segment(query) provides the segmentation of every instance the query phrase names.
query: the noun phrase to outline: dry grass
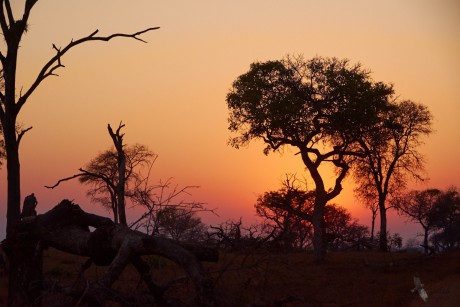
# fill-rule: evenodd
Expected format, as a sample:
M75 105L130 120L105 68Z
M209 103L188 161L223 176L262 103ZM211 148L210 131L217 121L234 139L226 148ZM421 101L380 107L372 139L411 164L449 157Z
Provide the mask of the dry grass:
M347 252L329 254L327 262L319 265L314 262L312 255L307 253L283 254L221 254L219 264L206 264L206 268L211 272L216 281L216 290L220 306L275 306L277 301L282 306L420 306L425 305L416 295L411 293L413 274L418 272L430 297L429 306L456 306L460 299L460 250L452 253L427 257L415 254L394 253L390 254ZM81 264L87 259L51 249L45 252L44 271L47 278L68 286L72 284ZM128 267L114 286L142 306L153 306L153 302L145 294L144 287L133 267ZM162 258L154 256L146 258L154 267L153 274L156 280L163 282L185 275L183 271L174 264ZM192 304L189 298L193 296L193 289L189 281L185 280L173 286L168 292L168 296L177 297ZM64 296L55 294L46 294L44 302L45 306L73 306ZM95 280L104 273L105 268L92 266L84 275L85 280ZM5 305L7 282L4 272L0 271L0 305Z

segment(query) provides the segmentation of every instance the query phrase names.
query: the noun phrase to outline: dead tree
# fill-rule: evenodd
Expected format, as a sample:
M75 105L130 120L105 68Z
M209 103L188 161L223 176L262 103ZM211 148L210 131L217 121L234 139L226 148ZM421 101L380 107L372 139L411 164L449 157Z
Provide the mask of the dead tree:
M125 125L120 122L119 126L114 134L110 124L108 124L108 131L112 139L117 152L118 179L118 183L116 187L117 200L119 216L119 221L121 224L126 226L127 224L125 209L125 183L126 161L126 156L123 147L123 138L124 134L121 134L120 131Z
M62 57L75 47L88 42L106 42L119 37L135 39L144 42L140 37L143 34L159 28L157 27L148 28L131 34L117 33L105 36L99 36L97 29L87 36L73 40L61 48L53 44L55 55L44 64L29 87L25 87L20 92L16 92L17 81L18 53L22 38L28 27L28 22L32 9L39 0L27 0L21 1L24 5L23 11L17 14L13 11L10 0L0 0L0 28L4 43L0 51L0 58L3 86L0 90L0 120L3 130L5 144L7 176L7 215L6 232L8 238L13 235L13 229L20 220L21 196L20 185L21 187L20 172L19 145L22 137L27 130L17 133L17 122L20 112L39 85L50 76L55 76L58 69L64 67ZM22 266L20 258L10 262L10 272L22 272L23 276L18 279L14 277L9 277L9 297L17 296L21 293L28 293L28 289L22 289L24 280L35 274L27 270L35 270L34 266ZM21 306L20 302L8 300L8 306Z
M132 263L138 271L153 297L158 301L164 301L163 293L168 287L156 284L148 273L149 267L140 256L154 254L168 258L182 267L188 274L196 289L198 305L207 306L213 306L215 302L212 280L199 261L217 261L218 255L216 250L191 244L180 244L164 237L149 236L120 224L116 224L108 218L88 213L84 211L77 205L68 200L64 200L49 211L17 224L12 236L3 242L3 247L8 253L20 258L25 265L42 265L42 247L52 247L72 254L89 257L91 263L98 265L109 265L108 271L97 281L93 283L84 291L79 291L68 289L62 289L68 294L81 297L91 305L103 305L106 300L116 300L119 295L114 296L111 287L128 264ZM39 269L40 274L29 277L23 287L29 289L30 293L24 293L19 304L26 305L37 305L36 297L40 297L42 275ZM90 226L96 229L92 232L88 231Z

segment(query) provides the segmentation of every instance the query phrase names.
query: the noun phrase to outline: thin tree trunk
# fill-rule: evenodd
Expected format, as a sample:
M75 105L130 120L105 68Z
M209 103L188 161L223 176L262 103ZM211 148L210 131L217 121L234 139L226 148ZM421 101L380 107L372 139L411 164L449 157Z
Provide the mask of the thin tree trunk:
M379 203L380 223L380 229L379 246L379 250L382 252L386 252L388 251L387 232L387 218L386 213L385 200L384 198L379 196Z
M424 226L424 253L427 254L428 254L429 251L428 246L428 228L425 228Z

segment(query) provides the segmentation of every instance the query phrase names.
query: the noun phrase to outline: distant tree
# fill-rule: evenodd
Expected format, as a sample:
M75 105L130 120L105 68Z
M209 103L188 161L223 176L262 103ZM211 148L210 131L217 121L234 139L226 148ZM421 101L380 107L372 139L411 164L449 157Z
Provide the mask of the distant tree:
M369 229L365 226L359 224L357 219L353 219L350 212L346 208L333 204L328 204L326 207L325 219L328 244L328 248L331 250L338 250L354 244L368 237Z
M416 150L422 143L422 137L431 134L431 127L432 115L426 106L409 101L392 102L391 107L379 116L380 120L373 128L364 132L359 139L359 144L366 156L356 159L354 164L355 168L353 173L358 185L357 189L362 194L376 194L380 217L380 250L385 251L388 245L386 241L387 221L386 211L392 206L387 206L387 200L392 194L396 194L404 188L409 176L419 180L423 179L420 173L424 167L424 162L422 154Z
M352 65L348 60L317 57L307 61L300 57L288 57L281 61L271 61L251 64L249 72L238 77L227 96L227 103L229 110L229 131L239 134L230 139L230 144L237 148L246 145L253 139L260 139L267 145L264 152L276 151L285 146L291 146L297 149L315 185L315 199L312 220L314 231L314 247L316 261L323 261L326 255L324 214L327 202L339 195L342 189L342 183L350 168L349 159L358 153L354 150L357 138L363 131L375 126L379 115L387 106L389 97L393 92L392 86L371 80L370 73L359 64ZM323 170L325 165L329 165L335 172L336 176L331 188L326 186Z
M436 231L432 236L431 240L438 249L449 250L460 246L460 195L458 189L455 187L451 187L442 193L438 199L436 204L432 211L431 216Z
M385 241L387 244L385 251L391 251L396 248L398 249L402 247L403 245L403 239L399 233L397 233L391 234L388 230L385 237ZM381 236L380 232L377 233L377 237L380 241Z
M282 244L282 248L286 251L303 248L308 245L311 238L312 229L311 224L311 217L313 210L314 196L314 192L307 192L301 188L295 175L287 175L282 182L282 188L276 191L265 192L264 194L259 196L255 205L256 214L272 226L273 240Z
M202 221L200 217L197 216L196 211L171 206L169 207L165 207L158 212L157 213L157 220L159 232L160 234L164 234L176 241L197 242L203 241L206 235L207 227Z
M428 190L418 191L414 190L407 193L393 201L395 207L400 215L406 216L411 221L419 223L422 227L424 232L423 239L423 245L425 253L429 252L428 240L430 234L434 229L435 225L434 214L435 207L439 205L439 200L442 194L441 190L435 189L426 189Z
M371 226L370 239L370 243L374 242L375 227L375 223L379 210L378 202L378 198L375 192L375 191L376 190L369 186L365 189L362 185L361 187L355 189L355 194L358 198L364 202L364 206L370 210L371 212Z
M110 135L114 141L115 148L107 150L99 154L82 168L79 169L80 172L72 176L59 180L55 185L47 188L54 188L62 182L76 178L83 184L91 186L87 193L93 202L102 204L105 207L112 210L114 222L127 225L125 206L125 198L133 193L133 191L137 186L137 182L141 179L143 169L150 169L151 165L155 162L157 156L145 146L140 144L136 144L129 146L123 145L123 135L120 131L124 126L121 122L115 133L109 124L108 129Z

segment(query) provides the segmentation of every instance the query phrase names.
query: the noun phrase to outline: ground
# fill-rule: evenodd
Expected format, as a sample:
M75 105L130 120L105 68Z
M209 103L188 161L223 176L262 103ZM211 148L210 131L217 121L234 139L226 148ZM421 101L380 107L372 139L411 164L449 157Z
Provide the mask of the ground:
M394 253L385 254L365 252L344 252L328 254L328 262L319 265L314 262L312 254L303 252L287 254L239 253L222 253L218 264L205 264L216 281L216 290L220 306L276 306L319 306L460 306L460 250L428 257L418 254ZM74 282L77 271L86 258L67 254L50 248L45 252L44 269L47 279L65 285L70 285ZM143 286L134 268L128 267L115 286L141 306L152 306L152 301L145 298ZM153 272L156 279L164 282L184 274L180 268L166 260L156 256L150 256L145 259L154 267ZM180 298L186 302L193 294L193 289L185 279L169 289L168 295ZM417 294L409 292L413 287L413 276L417 271L429 296L429 303L424 303ZM68 304L63 296L46 293L44 306L60 306ZM7 280L5 272L0 269L0 306L6 303ZM104 268L92 266L85 274L85 279L94 280L104 272Z

